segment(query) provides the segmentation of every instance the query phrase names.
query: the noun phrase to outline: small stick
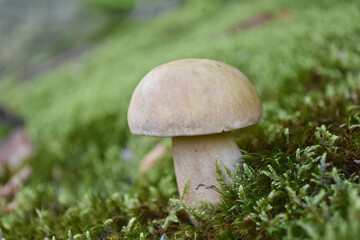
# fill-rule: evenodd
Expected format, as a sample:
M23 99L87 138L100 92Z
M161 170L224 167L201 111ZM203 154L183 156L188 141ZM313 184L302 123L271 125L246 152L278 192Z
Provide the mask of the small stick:
M196 188L197 191L201 186L205 186L206 188L206 185L204 184L198 184Z
M215 191L223 196L229 201L236 206L238 206L238 204L237 204L223 193L214 185L211 185L207 186L204 184L198 184L196 188L197 191L200 187L204 186L206 190L207 189L211 189Z

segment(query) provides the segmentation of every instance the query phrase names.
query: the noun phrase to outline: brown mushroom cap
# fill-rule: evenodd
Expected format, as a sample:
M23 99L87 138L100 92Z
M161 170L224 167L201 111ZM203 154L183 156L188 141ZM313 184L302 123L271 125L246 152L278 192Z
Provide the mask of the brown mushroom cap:
M128 112L128 122L131 132L136 135L142 135L160 137L185 136L211 134L229 131L252 125L258 122L262 116L262 105L258 94L253 86L246 76L237 69L223 62L205 59L183 59L170 62L159 66L150 71L140 82L133 93Z

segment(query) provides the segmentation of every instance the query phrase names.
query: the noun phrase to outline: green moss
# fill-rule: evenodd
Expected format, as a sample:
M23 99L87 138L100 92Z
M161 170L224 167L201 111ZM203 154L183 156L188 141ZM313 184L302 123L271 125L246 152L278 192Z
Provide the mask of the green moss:
M166 233L167 238L188 239L356 239L359 234L360 215L359 180L360 166L356 160L360 160L360 110L359 103L360 89L359 6L357 1L314 1L291 2L279 0L273 1L242 1L198 0L188 1L176 10L146 22L126 22L92 52L41 78L27 83L2 84L0 98L25 117L29 131L37 146L37 153L28 161L33 169L33 176L30 183L22 187L15 199L20 205L19 209L1 216L0 228L6 239L46 238L67 239L158 239ZM183 57L203 57L221 60L238 67L251 79L261 95L264 107L264 118L259 124L236 132L238 143L244 154L245 165L229 187L222 181L223 204L218 208L204 204L203 209L187 209L199 219L198 230L191 226L186 218L185 207L177 197L177 189L170 155L144 175L136 173L139 162L158 140L130 135L127 127L126 114L131 94L137 83L150 69L162 63ZM275 17L258 27L240 30L234 26L262 12L270 13ZM125 149L133 153L129 159L121 154ZM0 200L1 207L10 201Z

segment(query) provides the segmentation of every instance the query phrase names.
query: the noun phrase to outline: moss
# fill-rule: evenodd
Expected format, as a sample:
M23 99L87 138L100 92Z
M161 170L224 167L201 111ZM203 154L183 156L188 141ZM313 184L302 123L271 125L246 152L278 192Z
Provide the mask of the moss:
M33 169L33 177L28 185L22 187L15 200L21 204L17 210L1 216L0 228L6 239L46 238L69 239L158 239L165 233L168 239L354 239L358 238L360 221L359 184L360 159L360 117L359 113L360 51L358 44L360 36L358 1L303 1L299 3L279 0L250 2L244 1L197 0L186 2L176 10L146 22L125 22L93 52L39 79L27 83L2 85L0 98L25 117L29 131L37 146L37 153L28 161ZM131 92L144 74L155 66L168 61L185 57L204 57L222 60L239 68L252 79L262 98L264 107L263 121L256 125L236 132L237 141L244 154L245 164L230 186L220 181L223 203L217 208L206 204L200 209L187 209L177 197L177 189L170 155L144 175L139 175L136 170L140 160L157 143L154 139L131 136L127 128L126 114ZM276 17L262 25L225 34L227 30L263 12L271 13ZM185 215L185 210L193 212L200 223L197 229L190 225ZM120 154L127 149L133 154L129 159ZM0 206L7 205L8 201L0 200ZM285 10L287 18L281 17Z

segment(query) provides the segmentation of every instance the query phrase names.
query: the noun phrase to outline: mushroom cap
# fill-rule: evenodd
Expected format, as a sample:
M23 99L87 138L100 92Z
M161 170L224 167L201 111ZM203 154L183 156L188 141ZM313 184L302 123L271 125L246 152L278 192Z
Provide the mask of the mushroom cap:
M246 127L256 123L262 118L262 105L259 96L254 87L244 74L237 69L223 62L205 59L181 59L158 66L149 72L140 82L133 93L128 111L128 122L130 130L133 134L160 137L186 136L212 134L224 132Z

